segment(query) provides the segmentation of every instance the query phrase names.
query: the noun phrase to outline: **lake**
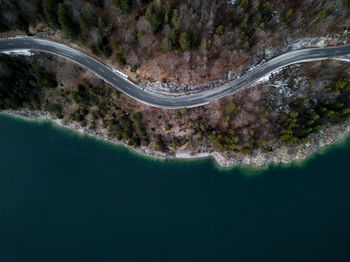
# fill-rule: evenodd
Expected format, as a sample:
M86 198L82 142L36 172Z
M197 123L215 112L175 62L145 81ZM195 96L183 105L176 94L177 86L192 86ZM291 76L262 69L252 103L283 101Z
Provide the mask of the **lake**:
M270 262L305 261L350 261L350 172L348 164L350 153L350 138L299 164L271 166L259 172L243 168L221 169L210 159L191 161L179 160L165 161L149 159L132 152L125 148L80 135L46 122L29 122L0 114L0 262L95 261L182 261L266 261Z

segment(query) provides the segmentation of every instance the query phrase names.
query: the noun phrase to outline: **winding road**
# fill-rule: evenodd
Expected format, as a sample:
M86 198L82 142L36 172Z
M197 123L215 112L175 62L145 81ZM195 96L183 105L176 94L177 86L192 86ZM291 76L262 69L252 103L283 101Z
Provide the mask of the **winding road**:
M34 37L15 37L17 38L0 39L0 52L24 50L31 50L44 52L56 55L65 58L86 68L125 94L138 101L148 105L160 108L170 109L189 108L204 105L221 98L232 94L243 88L250 86L270 74L280 69L289 65L298 63L331 59L337 59L350 54L350 45L346 45L334 47L304 49L283 54L266 62L240 77L216 88L192 94L177 95L167 95L145 90L131 82L125 77L109 67L80 51L62 44L48 40Z

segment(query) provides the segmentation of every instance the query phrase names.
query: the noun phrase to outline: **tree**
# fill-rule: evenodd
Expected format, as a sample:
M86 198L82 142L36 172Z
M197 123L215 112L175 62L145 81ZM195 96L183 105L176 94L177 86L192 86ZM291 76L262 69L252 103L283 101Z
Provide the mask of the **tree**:
M231 45L229 46L233 45L233 37L231 34L228 39L228 45Z
M90 2L91 2L96 6L102 8L104 7L104 1L102 0L90 0Z
M219 151L226 150L235 150L238 142L239 142L239 137L238 137L233 129L229 129L226 133L215 135L211 135L210 139L212 143L214 148Z
M294 102L293 106L300 109L301 108L302 108L307 104L309 103L309 99L305 98L299 98Z
M241 108L242 107L238 106L234 103L229 103L226 107L226 109L225 107L227 113L230 114L235 114L239 112L240 112Z
M253 4L253 12L256 13L259 11L260 7L260 1L258 0L259 1L255 1Z
M97 22L98 28L101 34L106 34L110 32L111 28L111 27L108 26L108 21L102 17L99 17Z
M93 12L90 8L86 7L84 10L84 17L87 22L90 26L96 26L96 18Z
M71 38L75 38L76 36L75 28L76 28L73 21L71 19L72 16L71 15L67 8L63 5L65 4L60 3L58 7L58 20L63 30L67 36Z
M187 32L184 32L180 35L179 42L181 50L185 51L188 50L189 50L191 44L189 36Z
M166 149L163 139L161 135L158 135L156 139L155 145L155 149L158 151L165 151Z
M175 10L173 10L172 14L171 23L173 27L176 31L178 31L180 27L180 17L179 12L176 8Z
M198 30L197 31L196 29L192 31L191 38L191 47L195 47L198 43L199 39L199 35Z
M9 30L8 26L2 21L1 20L0 18L0 32L4 32Z
M43 72L38 72L34 74L35 77L37 81L37 85L40 87L45 87L52 88L57 87L57 82L54 74L51 74L45 71L41 71Z
M113 0L113 2L114 6L115 6L123 12L125 13L129 13L131 12L132 2L131 0Z
M247 52L250 48L250 45L248 41L246 41L243 45L243 50L244 48Z
M326 16L327 14L327 10L322 10L318 13L317 18L315 22L316 24L323 20Z
M154 31L157 32L159 29L162 23L161 19L160 18L157 14L155 4L153 3L151 3L148 7L146 11L145 16L150 25L152 26Z
M42 7L44 15L45 20L52 26L57 28L58 26L59 28L59 22L58 24L56 9L57 11L57 2L54 0L43 0L42 3Z
M344 78L345 79L341 79L335 82L332 87L334 90L345 91L349 91L350 89L350 87L348 87L349 81L348 79Z
M115 58L120 65L124 66L126 63L125 51L121 48L118 48L117 52L116 53Z
M113 36L110 37L110 42L113 48L118 49L119 47L119 45L115 37Z
M42 88L47 87L56 87L57 83L55 75L51 74L33 63L28 63L17 58L4 55L0 55L0 59L1 63L5 63L7 66L7 70L10 76L0 76L0 109L17 109L22 107L33 109L39 109L41 104L40 96L42 98Z
M224 30L222 25L219 25L216 30L215 33L217 36L222 36L223 34L223 32Z
M202 52L207 51L208 47L208 40L205 38L204 38L201 40L200 49Z
M230 118L230 116L226 115L222 117L221 122L224 123L224 124L229 122Z
M240 17L239 22L239 26L242 31L245 31L247 29L248 25L248 18L246 17L244 18Z
M164 13L164 22L165 24L169 24L170 23L171 13L171 5L169 1L167 0L164 5L163 9Z
M178 40L178 36L176 30L172 29L169 34L168 37L169 41L170 41L172 46L175 46L177 44Z
M88 23L84 17L82 16L84 15L80 15L79 18L78 18L81 31L86 34L89 34L90 27Z
M284 22L288 24L290 23L291 17L293 14L293 9L289 9L284 15L283 18Z
M171 49L171 42L168 37L164 37L166 38L163 38L161 45L162 51L165 52L165 53L170 51Z
M237 4L244 9L246 9L248 6L248 0L237 0Z
M270 15L272 11L273 7L273 5L269 2L265 2L262 8L262 13L263 17Z

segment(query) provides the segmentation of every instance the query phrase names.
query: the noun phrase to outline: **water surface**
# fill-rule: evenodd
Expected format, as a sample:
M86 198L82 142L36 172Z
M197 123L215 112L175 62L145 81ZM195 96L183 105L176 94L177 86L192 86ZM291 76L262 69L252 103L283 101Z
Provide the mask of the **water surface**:
M274 166L257 175L248 175L241 169L219 170L210 159L195 161L167 161L151 160L130 152L124 148L115 146L56 127L48 123L28 122L0 115L0 261L44 262L49 261L196 261L309 261L350 261L350 175L349 168L350 140L304 163L302 167L293 165L288 167Z

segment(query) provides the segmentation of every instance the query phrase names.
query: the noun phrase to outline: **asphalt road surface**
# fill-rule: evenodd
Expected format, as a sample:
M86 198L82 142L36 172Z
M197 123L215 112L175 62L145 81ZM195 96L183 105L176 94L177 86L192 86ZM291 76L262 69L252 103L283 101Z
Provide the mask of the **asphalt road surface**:
M60 56L78 64L89 70L122 92L138 101L148 105L160 108L172 109L196 107L202 105L204 105L221 98L232 94L255 83L275 71L289 65L304 62L332 59L338 58L346 55L350 55L350 45L322 48L313 48L294 51L281 55L268 61L245 74L241 77L219 87L193 94L171 95L162 94L145 90L131 82L126 78L112 70L111 68L91 57L75 49L59 43L34 37L16 37L18 38L0 39L0 52L22 50L32 50L44 52Z

